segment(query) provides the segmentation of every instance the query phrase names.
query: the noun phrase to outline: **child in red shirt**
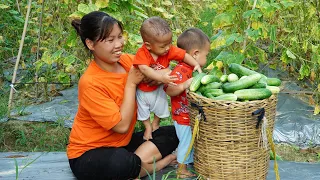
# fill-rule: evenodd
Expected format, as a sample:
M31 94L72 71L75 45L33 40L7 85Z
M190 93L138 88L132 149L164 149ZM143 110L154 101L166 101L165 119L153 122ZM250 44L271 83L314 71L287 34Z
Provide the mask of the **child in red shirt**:
M187 170L187 164L192 163L193 161L193 148L189 155L185 157L190 144L191 143L192 133L190 125L190 120L188 106L188 101L186 95L186 90L190 85L192 81L192 77L193 67L185 63L181 62L174 68L170 75L173 76L175 75L179 78L173 83L176 83L176 86L169 86L165 85L165 90L168 95L171 96L172 116L176 130L177 135L179 140L179 144L177 149L178 173L179 178L185 178L190 177L195 175ZM190 28L182 33L178 38L177 43L178 47L183 49L187 51L187 53L194 57L201 67L206 64L206 57L210 50L210 41L207 35L204 34L200 29L194 28Z
M201 69L198 63L193 57L186 53L186 51L176 47L172 46L172 33L170 27L166 21L158 17L151 17L144 21L140 29L141 36L144 42L142 47L138 49L133 64L138 67L143 74L149 79L154 80L161 83L174 85L176 84L172 82L176 80L175 75L171 76L169 71L164 71L162 70L168 68L170 60L176 60L188 64L195 68L192 70L197 70L201 73ZM138 111L138 120L142 120L145 127L144 138L146 140L152 139L152 132L159 128L160 118L165 118L170 116L168 106L167 97L162 85L150 85L147 83L143 82L138 85L137 95ZM154 112L154 119L151 125L150 121L150 112Z

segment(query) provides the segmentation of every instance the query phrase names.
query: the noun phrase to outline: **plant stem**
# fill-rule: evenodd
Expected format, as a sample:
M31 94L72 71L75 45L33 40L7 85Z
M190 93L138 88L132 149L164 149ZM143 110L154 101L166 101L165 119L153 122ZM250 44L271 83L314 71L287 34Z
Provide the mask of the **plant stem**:
M32 0L29 0L28 5L28 7L25 21L24 26L22 37L20 43L20 45L17 58L16 61L14 70L13 75L12 82L12 86L10 90L10 93L8 105L8 116L10 116L10 112L12 103L14 90L13 85L15 83L17 71L19 64L19 62L21 57L23 46L26 33L28 23L29 15L30 13Z
M246 43L247 39L247 35L248 36L247 32L246 32L243 44L242 52L244 52L246 48L246 45L247 41ZM246 30L249 30L251 25L250 18L248 21L248 26ZM258 0L254 0L254 4L253 5L252 10L255 9L257 1Z
M19 13L21 14L19 3L19 0L16 0L16 2L17 8Z

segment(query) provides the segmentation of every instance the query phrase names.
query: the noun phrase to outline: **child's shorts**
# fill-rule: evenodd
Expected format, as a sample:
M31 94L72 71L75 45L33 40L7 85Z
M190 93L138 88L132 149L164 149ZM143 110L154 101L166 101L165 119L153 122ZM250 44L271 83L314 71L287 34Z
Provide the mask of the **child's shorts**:
M191 143L192 138L192 134L191 127L186 125L181 125L174 121L174 124L176 131L177 136L179 140L179 144L177 150L177 159L178 163L183 164L188 164L193 162L193 156L194 150L193 147L190 153L187 157L185 161L183 161L190 145Z
M150 92L146 92L139 90L138 88L136 93L138 108L138 115L137 119L142 121L146 120L150 117L150 113L152 112L157 116L160 118L165 118L169 117L170 113L169 111L167 95L163 89L163 85L161 85L155 90Z

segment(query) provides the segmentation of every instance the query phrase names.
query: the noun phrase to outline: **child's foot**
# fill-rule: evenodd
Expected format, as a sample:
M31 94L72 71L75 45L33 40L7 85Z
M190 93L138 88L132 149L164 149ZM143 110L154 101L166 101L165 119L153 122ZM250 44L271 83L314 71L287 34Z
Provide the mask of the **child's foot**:
M152 128L150 127L146 127L146 130L145 128L143 139L149 141L147 140L152 139Z
M184 169L179 171L179 168L177 171L177 178L182 179L186 178L190 178L196 176L196 175L187 170Z

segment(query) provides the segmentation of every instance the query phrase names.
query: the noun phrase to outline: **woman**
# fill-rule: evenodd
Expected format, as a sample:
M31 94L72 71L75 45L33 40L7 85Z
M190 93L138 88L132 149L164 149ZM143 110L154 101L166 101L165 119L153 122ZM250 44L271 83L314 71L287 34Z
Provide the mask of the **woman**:
M156 160L156 170L160 170L176 159L176 155L170 154L177 148L178 140L173 126L161 127L153 133L153 139L149 141L143 141L143 132L133 134L136 121L136 107L135 96L137 84L144 78L141 72L132 67L133 56L128 54L122 54L124 40L122 35L123 31L121 23L112 17L103 12L94 11L86 15L80 20L75 20L72 22L86 48L90 50L94 58L85 72L80 79L79 84L79 106L70 135L69 144L67 148L67 154L70 166L75 176L79 179L131 179L145 176L149 173L153 172L153 161Z

